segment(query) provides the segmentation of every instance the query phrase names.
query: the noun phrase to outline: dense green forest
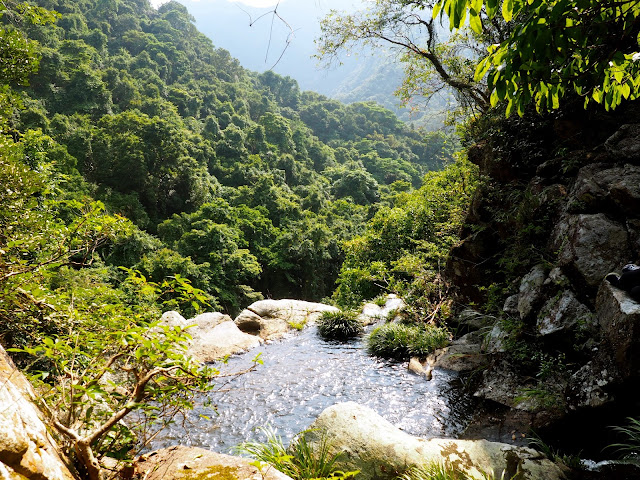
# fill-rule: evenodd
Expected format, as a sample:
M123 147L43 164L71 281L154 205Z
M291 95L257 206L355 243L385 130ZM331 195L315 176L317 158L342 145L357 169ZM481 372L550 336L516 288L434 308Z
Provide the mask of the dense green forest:
M572 200L577 174L598 161L639 163L638 153L620 156L606 144L623 120L635 121L640 87L640 4L635 0L439 0L434 2L377 0L355 15L332 14L323 21L319 55L329 57L355 44L391 44L402 51L406 77L401 91L410 96L453 90L465 122L458 126L475 167L469 164L452 136L409 128L377 103L344 104L298 88L294 79L250 72L197 31L187 10L175 1L153 10L147 0L42 0L35 2L0 1L0 340L20 366L31 365L38 373L34 378L69 425L55 425L84 475L96 480L102 475L93 455L128 458L142 431L122 424L86 399L106 398L125 414L138 407L153 421L167 422L166 412L192 407L188 394L209 389L216 371L199 370L181 350L189 336L179 328L148 327L166 310L176 309L188 317L205 309L235 313L259 297L285 297L330 301L346 309L387 293L398 293L408 304L402 316L414 333L436 327L443 345L465 329L451 320L454 309L473 307L492 333L482 336L499 345L478 381L490 383L507 367L514 372L514 398L495 400L514 410L525 384L537 407L529 412L569 416L572 383L584 384L576 374L594 363L586 377L608 377L609 359L619 357L623 373L629 368L613 348L584 326L598 308L596 295L602 279L586 277L563 241L587 216L620 218L619 205L611 213L593 210L603 193ZM561 296L581 306L561 343L541 330L539 321ZM632 212L623 244L609 265L615 270L637 252L637 212ZM130 376L131 397L103 387L97 379L118 369ZM539 272L538 306L521 301L529 288L522 278ZM612 382L612 396L638 380L635 371ZM439 39L435 22L449 23L453 32L446 42ZM591 244L583 257L598 256L603 246ZM631 401L621 395L611 398L612 409ZM617 117L606 112L631 105ZM56 391L58 378L72 386ZM93 429L97 433L83 437L78 432ZM389 323L398 331L408 325Z
M392 113L372 103L342 104L311 92L301 92L294 80L266 72L260 75L243 69L225 50L218 49L196 29L185 7L173 1L155 10L145 1L99 1L39 1L38 6L57 13L55 20L42 15L35 23L20 4L10 4L3 12L4 31L19 36L33 55L31 76L19 79L3 78L5 93L14 79L10 97L5 97L3 162L9 161L8 151L15 151L13 163L43 184L36 192L12 192L28 197L11 212L21 215L34 205L26 200L37 195L39 208L52 218L45 223L69 230L71 223L102 209L96 222L111 221L121 227L108 234L105 226L97 225L96 241L66 266L76 269L90 265L104 269L107 283L119 282L124 275L116 267L134 268L154 283L177 274L207 293L210 306L232 313L263 296L320 299L331 294L344 256L341 244L362 231L366 222L384 205L391 206L398 195L420 186L425 172L439 169L452 158L456 142L442 133L427 133L404 126ZM13 259L37 254L12 235L3 235L3 268L12 269ZM69 239L43 236L51 249L70 250ZM39 251L31 266L47 256ZM10 224L18 217L2 217Z

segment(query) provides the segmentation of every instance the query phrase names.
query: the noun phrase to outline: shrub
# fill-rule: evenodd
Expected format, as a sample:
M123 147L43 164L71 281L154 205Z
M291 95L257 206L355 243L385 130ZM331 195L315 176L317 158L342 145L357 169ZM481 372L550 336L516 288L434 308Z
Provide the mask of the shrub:
M374 329L367 339L367 348L370 354L385 358L401 359L405 359L411 356L425 356L435 350L443 347L447 345L449 339L449 335L446 329L433 326L422 327L422 326L388 323Z
M434 463L412 467L408 470L403 475L399 476L399 480L466 480L470 478L465 474L455 469L453 466L434 462Z
M364 327L357 317L357 313L351 310L334 312L331 311L323 312L321 319L318 322L318 331L321 336L326 339L338 339L342 340L352 338L361 334L364 332Z
M330 445L323 436L315 448L307 441L306 436L307 431L300 432L292 441L289 447L285 447L281 438L272 428L261 428L267 437L266 442L246 442L236 448L239 453L246 453L260 462L268 463L281 472L295 480L320 479L330 478L344 480L354 477L358 472L343 472L336 470L334 466L340 454L330 455Z

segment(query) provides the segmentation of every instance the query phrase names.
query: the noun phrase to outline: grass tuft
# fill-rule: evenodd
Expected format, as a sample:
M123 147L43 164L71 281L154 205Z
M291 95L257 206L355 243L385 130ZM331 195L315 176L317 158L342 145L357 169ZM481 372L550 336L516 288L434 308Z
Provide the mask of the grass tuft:
M367 348L370 354L385 358L389 358L402 360L413 356L424 357L435 350L446 346L449 342L449 334L446 329L433 326L422 326L388 323L374 329L367 339Z
M281 437L271 428L261 428L267 437L265 442L245 442L235 449L240 453L247 454L259 461L267 463L294 480L324 479L341 480L346 480L355 476L359 472L343 472L334 468L340 454L331 455L330 446L325 437L321 437L319 444L313 448L306 438L307 430L300 433L293 439L289 447L285 447Z
M360 335L364 332L364 328L357 316L359 315L354 311L348 310L335 312L329 311L323 312L322 316L318 322L318 332L323 338L328 339L346 340Z
M625 457L635 456L640 454L640 419L630 417L626 418L629 422L627 426L619 426L611 427L613 430L626 436L628 441L621 443L617 443L609 445L605 448L614 448Z

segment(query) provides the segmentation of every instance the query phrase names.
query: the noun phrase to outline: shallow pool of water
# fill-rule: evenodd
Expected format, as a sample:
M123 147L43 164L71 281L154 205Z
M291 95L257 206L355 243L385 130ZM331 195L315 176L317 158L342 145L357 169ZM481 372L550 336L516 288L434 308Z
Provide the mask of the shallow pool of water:
M323 341L318 335L315 327L310 327L295 335L257 348L246 354L231 358L223 370L240 370L250 365L253 358L260 352L264 364L258 366L256 370L229 381L224 387L224 391L212 393L200 399L195 409L188 413L187 423L171 427L151 445L153 449L179 444L197 446L228 454L234 446L246 441L264 441L264 436L257 427L271 425L287 443L295 434L307 428L325 408L339 402L353 401L370 407L389 421L408 433L425 437L441 436L454 437L464 429L473 409L472 399L459 388L459 379L454 372L435 370L431 382L407 371L407 363L388 362L368 356L361 340L345 343ZM206 407L207 399L216 406L217 413L210 407ZM201 415L209 416L210 420L203 419Z

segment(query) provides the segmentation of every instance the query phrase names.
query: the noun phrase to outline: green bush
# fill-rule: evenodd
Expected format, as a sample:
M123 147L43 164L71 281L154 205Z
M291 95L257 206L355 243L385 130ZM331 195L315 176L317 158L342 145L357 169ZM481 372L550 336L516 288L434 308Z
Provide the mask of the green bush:
M289 447L285 447L281 437L277 435L272 428L261 428L267 437L266 442L245 442L235 449L240 453L248 454L259 462L263 462L271 465L279 471L289 476L294 480L322 479L329 478L337 480L345 480L353 477L359 472L343 472L335 469L335 464L340 454L332 455L330 451L330 445L323 436L318 445L314 447L307 441L306 436L307 431L300 432L292 441Z
M364 327L357 317L357 313L351 310L334 312L331 311L323 312L321 319L318 322L318 331L321 336L326 339L337 339L342 340L356 337L364 332Z
M370 354L385 358L404 359L413 356L423 357L437 349L446 346L449 340L449 335L446 329L433 326L421 327L423 326L388 323L374 329L367 339L367 349Z
M454 468L452 465L438 463L434 462L429 464L417 466L413 466L402 475L398 477L401 480L468 480L470 477Z

